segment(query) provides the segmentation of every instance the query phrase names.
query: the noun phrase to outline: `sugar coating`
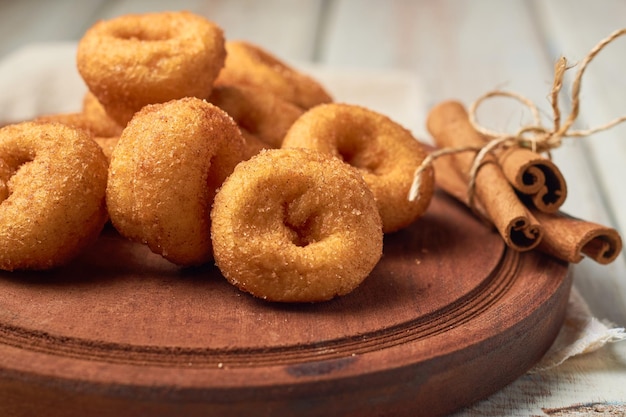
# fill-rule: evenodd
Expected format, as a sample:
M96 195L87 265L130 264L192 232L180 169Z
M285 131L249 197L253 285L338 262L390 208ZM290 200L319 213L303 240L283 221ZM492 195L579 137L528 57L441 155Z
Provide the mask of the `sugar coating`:
M337 159L312 151L297 149L264 151L249 160L239 164L217 193L212 211L212 237L216 264L231 283L254 295L271 301L292 302L309 302L326 300L351 292L366 278L377 263L382 253L382 225L373 195L357 170Z
M420 198L412 202L407 198L414 179L413 175L427 155L424 148L409 131L386 116L369 109L357 105L338 103L330 103L317 106L303 114L290 128L283 141L282 148L303 148L312 149L339 158L358 169L375 196L383 224L384 233L390 233L401 229L412 223L425 212L432 198L434 186L434 177L431 169L424 170L420 188Z
M245 41L230 40L225 42L225 47L227 54L223 68L218 77L216 83L242 85L258 87L268 91L275 95L304 109L308 109L322 103L332 102L332 98L321 84L309 76L291 67L268 51L255 44Z
M286 133L295 120L304 112L301 108L269 91L259 87L245 85L227 84L217 84L213 89L208 101L223 109L237 122L241 129L258 138L262 143L264 148L279 148Z
M130 14L98 22L88 29L79 42L77 52L77 68L91 91L116 121L124 126L138 110L148 104L160 103L188 96L202 98L208 97L215 79L223 66L226 54L222 28L202 17L186 11L173 11L141 14Z
M148 245L152 251L179 265L199 265L212 259L210 232L210 210L215 191L243 158L244 141L236 124L225 112L215 106L197 98L185 98L161 104L148 105L136 114L124 130L112 153L109 171L107 191L107 204L112 224L125 237Z
M97 238L107 219L105 196L107 173L107 160L100 148L87 132L57 123L25 122L0 128L0 249L0 270L41 270L63 265L72 259Z

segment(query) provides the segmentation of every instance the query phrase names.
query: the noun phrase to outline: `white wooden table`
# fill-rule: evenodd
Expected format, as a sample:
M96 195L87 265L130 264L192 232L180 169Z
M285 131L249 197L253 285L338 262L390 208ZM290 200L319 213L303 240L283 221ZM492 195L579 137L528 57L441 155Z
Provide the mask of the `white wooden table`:
M549 112L548 93L551 85L553 63L562 54L574 65L601 39L616 29L626 27L626 3L622 0L560 0L542 1L454 0L440 1L418 0L238 1L200 0L54 1L23 0L14 2L0 1L0 59L28 43L64 40L76 41L94 21L125 13L177 9L186 9L206 16L224 28L227 38L252 40L289 62L320 65L327 69L346 71L364 70L408 74L418 83L422 97L409 127L423 140L429 141L424 124L427 109L441 100L456 99L469 103L486 91L501 88L521 92ZM490 398L458 412L457 416L602 415L626 415L626 343L616 343L590 354L573 358L556 368L542 373L525 375ZM569 194L564 210L578 217L615 227L624 235L626 231L626 163L626 124L588 138L570 140L552 154L569 183ZM626 112L626 38L619 38L591 64L583 81L582 106L578 127L592 127ZM613 264L603 267L586 260L573 268L575 283L596 316L626 327L626 260L623 253ZM503 111L486 108L484 118ZM512 110L508 115L517 123L520 112ZM563 96L564 104L570 91L567 84Z

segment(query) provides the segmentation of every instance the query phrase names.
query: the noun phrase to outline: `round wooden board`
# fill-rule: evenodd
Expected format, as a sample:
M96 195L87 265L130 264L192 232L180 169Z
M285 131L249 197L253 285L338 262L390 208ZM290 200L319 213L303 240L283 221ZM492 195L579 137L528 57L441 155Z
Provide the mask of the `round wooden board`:
M470 404L498 390L528 370L551 345L563 321L571 283L567 265L539 253L519 253L506 249L498 235L445 195L437 193L426 216L407 229L386 237L383 259L359 289L346 296L320 304L272 304L250 297L228 284L215 267L181 269L107 229L93 248L67 267L48 273L0 273L0 416L110 416L135 415L158 416L407 416L444 414Z

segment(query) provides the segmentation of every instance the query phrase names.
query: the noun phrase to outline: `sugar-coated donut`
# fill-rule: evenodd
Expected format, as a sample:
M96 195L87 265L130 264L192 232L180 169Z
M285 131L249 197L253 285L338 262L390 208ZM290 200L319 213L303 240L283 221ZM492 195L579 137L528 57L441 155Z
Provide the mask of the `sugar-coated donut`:
M89 89L102 104L110 116L123 126L132 118L133 114L147 104L160 103L187 96L205 98L210 94L213 83L224 63L225 53L223 32L219 26L200 16L184 11L125 15L97 23L88 29L78 44L77 57L77 67Z
M253 135L266 144L269 148L279 148L286 133L291 126L304 112L301 108L287 101L264 89L252 86L240 85L216 84L213 89L208 101L223 109L237 122L241 129Z
M384 115L360 106L340 103L330 103L317 106L304 113L292 126L284 138L283 148L296 147L313 149L339 158L360 170L366 182L375 196L382 220L384 233L396 231L409 225L424 213L430 202L433 193L434 183L433 172L429 169L422 174L420 197L413 202L408 201L407 196L413 180L414 173L428 153L409 131Z
M215 191L242 159L244 142L236 123L221 109L203 100L195 98L184 98L160 104L148 105L136 114L126 127L113 151L110 163L107 192L107 204L112 225L125 237L148 245L152 251L177 264L186 266L202 264L212 259L210 231L210 211Z
M331 102L332 98L322 85L309 76L295 69L257 45L244 41L229 40L225 44L227 55L224 66L218 77L217 83L250 85L268 90L287 101L291 102L304 109L323 103Z
M266 300L284 302L311 302L327 300L353 291L369 274L381 257L383 238L381 220L372 194L358 171L337 159L313 151L300 149L273 149L263 151L249 160L239 164L221 187L215 198L211 216L215 261L224 276L238 288Z
M25 122L0 128L0 249L0 270L44 270L65 264L76 256L99 235L107 219L105 196L107 173L107 159L87 131L56 123Z

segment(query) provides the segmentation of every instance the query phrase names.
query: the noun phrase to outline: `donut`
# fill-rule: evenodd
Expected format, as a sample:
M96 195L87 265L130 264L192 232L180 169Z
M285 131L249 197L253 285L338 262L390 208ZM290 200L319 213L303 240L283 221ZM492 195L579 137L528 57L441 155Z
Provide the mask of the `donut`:
M359 286L375 266L382 255L383 235L381 221L373 195L357 170L335 158L305 149L272 149L263 151L249 160L239 164L217 192L211 213L212 227L211 231L216 265L230 283L256 297L278 302L316 302L347 294Z
M301 116L303 112L301 108L277 96L271 92L257 87L242 85L217 84L213 89L208 101L225 110L237 123L241 129L251 134L265 144L267 148L280 148L284 136L295 120Z
M334 156L359 169L375 197L382 220L384 233L390 233L401 229L412 223L426 211L433 194L434 182L432 170L425 170L422 176L420 197L413 202L408 201L407 196L413 180L414 172L428 154L424 148L409 131L386 116L357 105L338 103L330 103L317 106L304 113L290 128L283 141L283 148L299 147L311 149Z
M245 41L230 40L225 43L227 55L223 68L218 76L217 83L250 85L270 91L276 95L304 109L308 109L318 104L331 102L332 98L322 85L309 76L298 71L259 46Z
M104 107L109 115L124 127L135 113L147 104L161 103L174 99L189 97L207 98L210 93L213 83L224 63L225 53L223 32L219 26L200 16L184 11L125 15L98 22L88 29L80 40L77 49L77 68L89 89Z
M147 244L151 250L178 265L187 266L200 265L212 259L210 231L210 210L215 191L243 158L244 141L236 124L223 110L201 99L189 97L146 106L135 115L125 128L111 156L106 197L111 222L121 235L131 240Z
M0 269L9 271L16 270L44 270L66 264L97 238L107 219L105 196L107 176L107 161L101 150L86 131L57 123L41 123L32 121L6 126L0 129L0 248Z

